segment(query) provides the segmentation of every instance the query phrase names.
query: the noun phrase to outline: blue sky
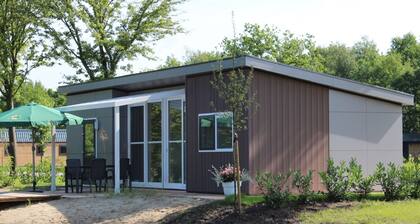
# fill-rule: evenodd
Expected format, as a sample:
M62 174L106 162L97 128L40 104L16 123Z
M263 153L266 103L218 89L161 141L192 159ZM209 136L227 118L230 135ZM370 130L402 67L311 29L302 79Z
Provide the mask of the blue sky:
M362 36L366 36L377 43L379 49L383 52L387 51L392 38L410 32L420 36L420 14L418 10L420 6L420 1L408 0L391 1L387 0L339 0L250 0L190 0L181 5L177 17L187 32L163 39L155 45L156 61L150 61L140 58L133 61L134 71L139 71L146 68L153 68L162 63L168 55L173 55L181 59L187 50L213 50L225 36L232 37L232 31L231 12L234 11L237 31L241 33L244 23L253 23L274 25L282 30L288 30L297 34L313 34L318 45L327 45L332 42L340 42L350 45L360 40ZM29 75L32 80L41 81L46 87L56 89L64 74L73 74L74 70L65 64L38 68ZM123 76L126 72L119 72Z

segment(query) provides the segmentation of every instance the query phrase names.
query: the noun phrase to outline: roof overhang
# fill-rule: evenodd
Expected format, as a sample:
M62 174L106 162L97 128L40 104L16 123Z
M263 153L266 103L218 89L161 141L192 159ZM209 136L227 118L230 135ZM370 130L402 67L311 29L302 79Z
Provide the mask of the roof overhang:
M250 56L244 56L234 59L225 59L221 61L215 61L178 67L141 73L117 77L112 79L84 83L74 85L62 86L58 88L58 92L69 95L106 89L118 89L126 91L132 91L142 89L158 88L163 86L167 86L184 84L187 76L196 75L213 72L220 70L229 70L233 68L246 67L257 69L284 76L314 83L335 89L366 96L403 105L414 105L414 96L403 92L388 89L330 75L313 72L303 69L279 63L277 63Z
M184 94L184 89L175 90L144 94L134 95L114 98L83 103L70 105L57 108L59 110L63 112L67 112L87 110L105 108L111 108L128 105L137 104L143 103L151 101L159 100L170 97L180 96Z

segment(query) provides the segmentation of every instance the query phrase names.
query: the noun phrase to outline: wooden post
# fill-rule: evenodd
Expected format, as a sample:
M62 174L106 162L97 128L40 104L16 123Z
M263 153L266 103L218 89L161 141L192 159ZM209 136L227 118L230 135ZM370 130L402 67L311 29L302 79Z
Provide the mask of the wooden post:
M239 134L235 133L235 149L236 165L235 170L236 168L236 184L235 188L237 189L237 203L238 213L240 214L242 213L241 198L241 193L240 184L241 178L240 161L239 144L238 135Z

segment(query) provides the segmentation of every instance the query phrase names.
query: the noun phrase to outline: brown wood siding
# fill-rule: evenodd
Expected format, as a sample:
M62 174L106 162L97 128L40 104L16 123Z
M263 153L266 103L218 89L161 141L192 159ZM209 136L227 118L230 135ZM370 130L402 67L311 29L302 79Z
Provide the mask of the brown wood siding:
M212 166L219 167L228 163L233 163L233 157L231 152L198 152L198 114L214 112L217 107L219 112L224 106L209 82L212 78L212 74L203 74L203 75L191 77L187 77L186 82L186 102L187 112L186 116L187 126L187 142L186 185L186 191L191 192L222 193L222 189L221 186L217 187L215 182L211 179L211 175L209 172ZM245 132L240 134L241 164L243 168L248 168L248 134ZM244 191L248 192L248 187L244 184ZM214 102L215 107L211 106L209 102Z
M329 149L329 129L328 88L318 85L260 71L254 71L254 77L253 88L256 93L257 101L259 105L258 109L251 117L249 124L249 167L251 176L254 178L258 171L281 172L285 172L289 170L300 170L306 173L309 169L314 170L314 190L322 190L318 172L326 169ZM257 192L256 184L252 183L249 190L251 194Z

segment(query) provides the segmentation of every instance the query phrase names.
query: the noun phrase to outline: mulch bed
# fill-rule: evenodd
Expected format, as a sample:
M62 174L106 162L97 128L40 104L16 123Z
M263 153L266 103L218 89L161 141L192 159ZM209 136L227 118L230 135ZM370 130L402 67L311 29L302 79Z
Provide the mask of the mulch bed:
M221 223L225 224L242 223L254 224L267 223L300 223L298 219L298 213L302 211L311 211L315 212L327 208L342 208L351 207L355 202L324 203L317 203L309 205L302 205L294 203L289 203L279 208L275 209L269 208L263 204L259 204L247 207L244 207L244 212L239 217L234 211L233 206L217 202L213 203L207 204L190 209L182 213L174 214L166 218L161 222L168 224L183 223L181 224L190 223Z

